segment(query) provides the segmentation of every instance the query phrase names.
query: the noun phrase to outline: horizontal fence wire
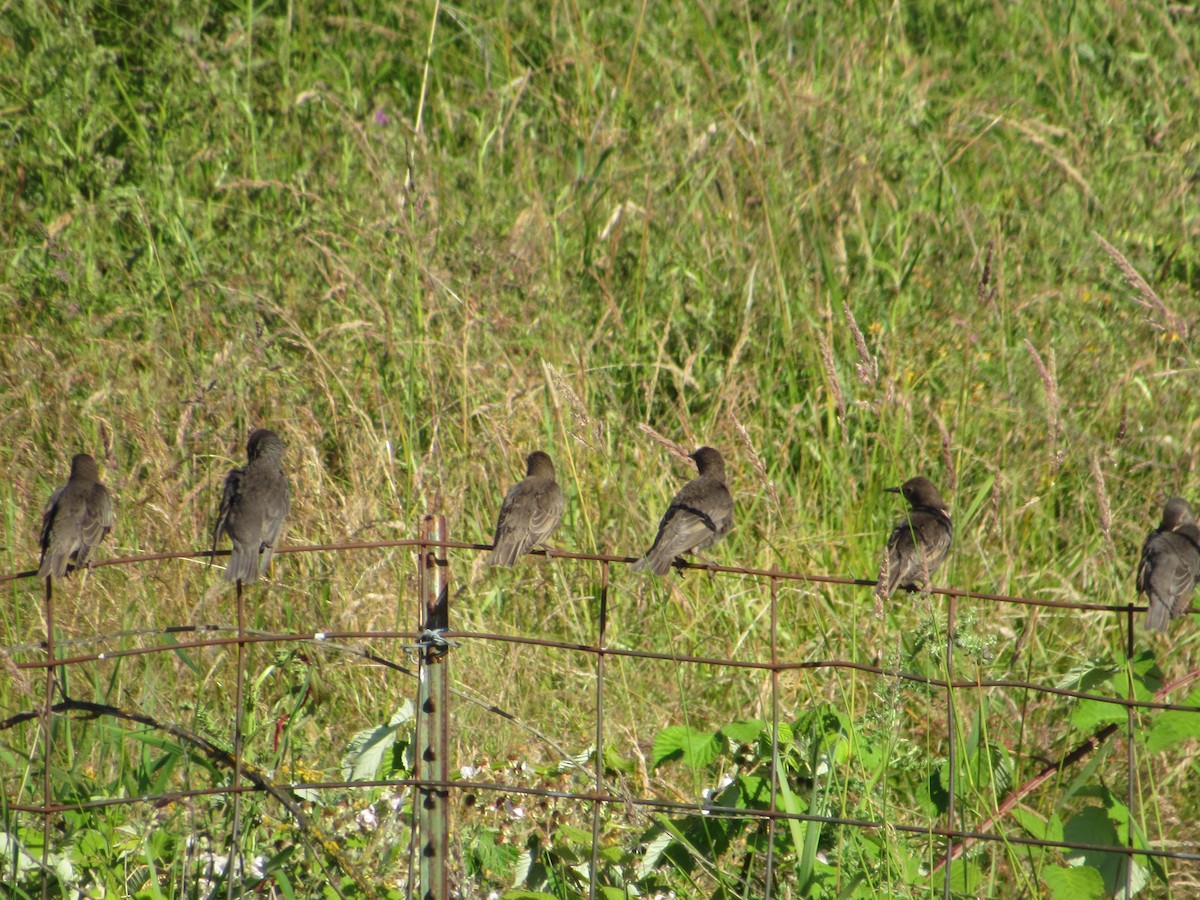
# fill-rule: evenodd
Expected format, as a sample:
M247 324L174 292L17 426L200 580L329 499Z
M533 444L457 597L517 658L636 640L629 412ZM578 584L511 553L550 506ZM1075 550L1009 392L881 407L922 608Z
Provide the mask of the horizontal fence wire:
M678 570L693 569L715 576L743 576L768 583L770 591L770 659L753 659L660 652L607 646L606 631L610 565L632 565L638 557L554 550L536 551L556 560L598 564L601 578L599 628L595 643L450 628L438 633L452 657L454 646L476 641L526 646L590 655L596 664L595 758L590 772L574 764L594 782L592 791L569 791L502 783L425 777L371 781L300 781L274 784L275 791L264 788L261 775L242 780L239 760L231 766L236 776L232 786L167 791L160 794L54 803L47 774L41 805L5 800L8 810L43 815L47 853L51 819L68 811L246 793L384 787L444 792L488 792L591 804L593 843L589 891L595 896L600 808L607 805L764 822L768 827L765 881L769 897L774 870L775 823L786 820L868 830L881 830L946 839L946 851L936 868L946 867L944 894L950 894L949 866L974 843L991 843L1200 862L1200 851L1136 848L1131 841L1123 846L1052 840L989 831L1022 797L1013 789L979 830L955 827L956 813L952 798L945 825L917 825L877 820L788 812L777 808L779 757L779 675L792 671L847 670L946 691L947 745L950 755L948 795L955 797L955 692L998 688L1093 701L1127 708L1128 809L1134 813L1134 711L1140 709L1200 713L1200 707L1160 700L1200 678L1200 669L1160 688L1151 700L1102 694L1019 679L966 679L953 677L953 640L947 639L944 678L843 659L789 660L781 654L777 639L779 583L800 582L837 587L875 587L873 579L725 565L677 563ZM614 658L763 671L771 676L772 761L770 803L767 809L725 807L707 802L686 802L617 794L603 789L603 760L605 660ZM239 615L239 626L195 625L140 629L67 640L53 640L53 594L47 590L47 641L1 647L15 670L43 671L47 680L42 709L19 713L0 722L0 729L41 718L46 737L45 753L49 759L49 715L73 712L122 717L122 711L69 700L52 703L55 669L146 655L214 647L304 643L335 650L337 641L369 640L392 641L415 658L430 649L427 630L344 630L268 632L246 628ZM948 597L946 636L952 635L958 601L1115 613L1125 618L1131 658L1134 616L1147 608L1136 604L1057 600L934 587L928 593ZM408 549L424 554L454 550L477 552L492 550L489 544L419 538L287 546L274 551L279 555ZM211 561L229 554L228 550L194 550L148 554L92 561L89 570L170 561ZM1055 763L1049 763L1028 785L1037 785L1093 750L1119 729L1111 724ZM136 637L185 636L195 638L108 651L82 652L85 647ZM366 651L370 660L413 676L417 671ZM36 570L0 575L0 583L36 577ZM1132 889L1132 866L1125 865L1126 889ZM21 659L44 653L45 659Z

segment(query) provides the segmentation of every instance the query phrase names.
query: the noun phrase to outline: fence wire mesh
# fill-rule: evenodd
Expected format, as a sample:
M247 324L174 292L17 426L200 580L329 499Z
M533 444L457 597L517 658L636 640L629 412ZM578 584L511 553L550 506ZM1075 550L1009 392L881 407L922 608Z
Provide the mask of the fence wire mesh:
M777 826L788 821L911 835L936 843L931 870L945 870L940 889L947 898L953 893L952 869L973 847L991 845L1109 853L1125 858L1200 861L1200 842L1187 848L1136 846L1132 824L1122 845L1036 837L1017 827L1000 827L1023 800L1122 733L1121 725L1109 722L1056 760L1046 760L1036 774L998 797L991 812L972 823L958 803L963 696L999 689L1124 707L1126 805L1132 816L1137 809L1137 712L1153 710L1200 714L1200 708L1167 700L1199 677L1198 670L1160 688L1149 700L1134 697L1132 677L1124 697L1033 680L956 677L956 618L963 603L1016 604L1037 608L1108 613L1121 623L1130 660L1138 605L1055 600L934 587L929 594L944 601L943 677L848 658L798 659L780 642L780 586L798 582L850 591L875 586L873 581L840 576L718 565L678 564L679 574L697 569L692 577L739 578L765 593L766 657L664 652L612 645L608 638L611 568L631 565L637 558L603 554L545 551L558 564L595 566L595 635L591 642L566 641L532 634L453 629L453 579L448 550L470 554L490 550L490 545L447 540L444 519L429 515L416 539L295 546L278 549L278 555L403 549L415 551L419 623L411 630L380 629L268 632L246 628L245 593L238 584L236 625L175 625L57 641L54 585L45 586L46 641L4 647L10 669L43 676L41 703L0 721L0 731L36 721L43 760L40 802L32 802L26 785L4 799L8 811L42 818L42 864L45 869L58 827L69 813L139 804L162 805L196 798L229 796L233 805L232 861L241 825L240 798L247 793L265 794L281 805L313 843L370 897L377 889L295 798L316 792L374 788L414 791L407 894L433 898L452 896L450 839L454 803L480 795L534 798L591 806L591 856L586 868L588 897L598 896L603 809L613 807L756 822L766 830L760 880L764 896L774 896L778 881ZM929 721L941 725L928 747L946 758L945 810L923 821L816 814L788 808L783 756L781 678L841 671L887 683L918 685L929 692ZM605 767L607 696L611 665L625 663L765 673L770 736L769 798L763 809L723 805L708 798L685 800L636 795L615 783ZM243 759L242 716L250 648L305 645L325 652L354 653L371 664L416 678L416 758L412 778L367 779L279 778ZM450 734L455 726L454 704L473 704L500 718L510 717L502 708L449 685L449 674L461 647L477 642L590 659L594 680L594 745L586 759L573 756L536 723L525 728L561 758L561 766L587 775L591 790L565 790L503 781L451 777ZM229 772L228 785L200 788L167 788L135 796L56 799L53 780L54 718L69 714L88 719L132 722L183 740L196 755ZM95 685L96 668L128 658L170 654L181 660L205 648L236 648L234 719L226 751L220 741L136 709L71 697L68 670L87 671ZM93 562L91 570L225 556L226 550L132 556ZM417 661L408 666L372 649L354 648L349 642L381 643ZM1126 862L1122 872L1127 897L1134 893L1133 866ZM35 570L0 576L0 583L36 577ZM133 640L144 644L99 650L93 648ZM227 877L228 894L233 897L235 878Z

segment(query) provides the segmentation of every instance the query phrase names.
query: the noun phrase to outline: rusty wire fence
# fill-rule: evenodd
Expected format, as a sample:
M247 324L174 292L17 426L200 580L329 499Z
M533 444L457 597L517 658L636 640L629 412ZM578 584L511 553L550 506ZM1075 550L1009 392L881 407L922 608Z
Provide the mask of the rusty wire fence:
M490 545L448 540L443 516L426 516L416 539L285 547L278 554L402 548L415 550L421 620L412 631L394 630L264 633L247 629L243 593L238 585L236 634L221 626L181 626L145 632L170 637L168 642L103 652L60 655L54 643L55 606L51 584L45 588L46 642L2 649L15 670L43 674L41 703L0 721L0 730L39 719L44 761L40 804L4 797L7 810L41 817L43 825L42 864L45 868L54 824L71 811L134 804L160 804L197 797L230 795L234 808L231 848L238 848L238 799L246 792L265 794L278 802L368 897L377 891L293 798L291 792L387 787L414 791L408 894L435 900L452 896L450 846L453 798L466 792L547 798L590 807L592 836L587 896L597 897L602 808L618 806L669 813L735 818L759 823L767 831L761 877L764 896L773 896L777 884L776 829L787 820L847 828L906 833L938 844L933 870L943 870L942 893L951 897L953 867L973 846L993 844L1115 854L1124 859L1125 896L1133 896L1133 857L1200 861L1200 840L1182 850L1135 847L1133 826L1123 846L1035 838L1017 828L1000 828L1006 816L1031 793L1117 736L1125 737L1126 805L1132 816L1136 809L1136 716L1138 711L1167 710L1200 715L1200 707L1171 703L1166 699L1200 677L1200 670L1162 687L1150 700L1134 698L1131 678L1127 696L1109 695L1027 680L956 677L954 656L956 619L960 601L1107 613L1122 620L1127 659L1132 659L1136 617L1145 607L1020 597L935 587L932 593L945 599L943 677L845 659L792 660L778 638L781 585L798 582L848 588L873 586L874 582L855 578L716 565L686 565L718 578L735 574L765 586L768 597L769 659L690 655L610 646L607 641L611 568L632 564L636 558L553 550L554 560L598 566L598 609L594 641L572 642L527 635L453 630L451 599L453 586L448 550L487 551ZM783 674L816 670L847 670L875 678L919 685L944 696L944 751L947 762L945 814L920 824L790 812L781 801L780 679ZM415 673L375 653L363 654L376 663L417 675L415 763L412 779L277 782L241 757L246 647L359 639L386 641L416 657ZM705 799L689 802L632 794L615 788L605 770L606 669L612 659L762 672L768 677L771 754L769 798L765 809L722 806ZM595 673L594 751L586 771L592 790L574 791L451 777L450 740L454 723L450 678L457 647L472 641L504 643L589 657ZM1126 709L1124 727L1109 723L1023 784L1013 786L982 821L967 822L957 808L960 697L991 689L1008 689L1111 704ZM228 786L171 790L151 795L56 802L52 783L53 717L72 714L133 722L171 734L231 773ZM55 702L57 674L65 669L130 657L233 646L237 649L235 715L230 752L202 735L138 711L64 697ZM226 550L146 555L94 562L92 568L228 555ZM0 577L0 583L37 576L31 570Z

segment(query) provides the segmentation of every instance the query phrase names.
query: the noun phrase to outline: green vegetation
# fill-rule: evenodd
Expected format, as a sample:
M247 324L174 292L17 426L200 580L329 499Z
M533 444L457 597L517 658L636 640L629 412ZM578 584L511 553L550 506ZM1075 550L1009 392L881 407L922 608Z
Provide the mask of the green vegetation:
M557 547L634 555L650 544L660 510L689 473L653 436L725 452L738 525L709 555L717 562L871 578L900 504L882 489L920 472L938 484L953 510L957 541L937 583L1055 600L1130 603L1139 544L1173 493L1197 500L1197 297L1200 290L1200 21L1194 8L1159 4L817 3L483 3L17 2L0 10L0 454L5 568L34 568L41 507L77 451L94 453L117 504L117 526L97 558L206 547L224 478L256 425L279 431L294 484L289 543L411 538L427 510L446 514L452 539L487 542L501 497L534 447L552 454L569 500ZM844 669L797 670L779 676L781 758L772 761L770 676L750 670L609 658L603 752L611 790L624 796L764 808L763 786L779 777L781 808L921 828L944 826L949 790L945 691ZM1140 711L1134 809L1127 808L1123 708L1000 686L956 693L956 822L1026 837L1147 846L1196 851L1198 715ZM252 644L244 709L247 759L281 784L410 771L412 679L349 650L408 662L399 641L340 641L340 646ZM589 790L560 755L594 752L595 660L579 653L465 639L451 655L455 688L516 718L456 700L453 759L481 780ZM1191 619L1128 646L1125 615L959 600L953 674L1145 697L1193 674L1198 631ZM49 831L53 896L221 897L233 818L228 797L179 797L170 802L77 808ZM294 897L404 893L411 791L365 789L288 792L344 852L350 877L266 794L243 797L238 850L255 866L241 886ZM763 894L768 831L756 822L613 806L601 815L602 896L756 897ZM463 897L586 896L592 822L589 804L477 794L455 806L455 882ZM607 639L614 648L769 660L769 584L742 576L649 579L613 566ZM60 656L163 644L166 626L235 622L233 592L200 560L100 569L55 590ZM251 627L271 631L413 630L419 617L411 550L280 555L271 579L246 595ZM783 659L848 660L946 677L946 598L898 595L879 619L868 589L794 583L780 585L778 639ZM65 713L56 717L50 775L55 799L66 804L226 785L230 774L179 731ZM778 822L773 877L779 896L942 896L943 839L892 828L869 830ZM60 696L136 710L227 750L232 742L234 651L225 645L89 662L60 673ZM510 571L484 570L480 553L451 552L453 628L595 642L599 567L531 559ZM960 896L1104 896L1125 882L1116 857L976 843L952 869ZM37 718L0 732L5 885L14 897L42 896L42 817L9 808L40 804L45 760ZM39 586L12 581L0 615L0 719L42 706L39 642L46 634ZM1193 896L1200 871L1194 862L1138 859L1134 887L1155 896ZM1117 734L1004 810L1003 797L1112 724ZM1189 703L1189 683L1159 697Z

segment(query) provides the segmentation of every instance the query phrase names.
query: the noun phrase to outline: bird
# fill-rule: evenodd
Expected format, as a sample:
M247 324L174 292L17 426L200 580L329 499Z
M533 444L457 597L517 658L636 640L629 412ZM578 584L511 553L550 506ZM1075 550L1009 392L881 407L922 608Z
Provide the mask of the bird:
M733 500L726 484L724 460L720 452L711 447L703 446L688 456L696 463L699 474L675 495L661 521L653 544L643 557L633 564L632 570L649 570L657 576L666 576L677 557L687 553L698 554L714 544L731 530L734 520Z
M503 499L496 526L492 551L484 563L489 566L511 566L522 556L544 542L558 526L564 512L564 494L557 481L553 461L544 451L534 451L526 457L526 477L511 487Z
M52 494L43 512L40 538L41 556L38 576L61 578L70 570L84 567L92 551L111 530L113 523L113 505L107 489L100 483L97 465L92 456L80 453L72 458L70 475L67 483Z
M1143 544L1136 577L1137 592L1148 597L1148 610L1144 627L1150 631L1161 632L1166 630L1167 622L1184 614L1189 606L1191 597L1200 579L1200 528L1189 504L1176 496L1166 501L1160 526L1148 534Z
M224 575L225 581L252 584L268 569L273 552L279 540L290 504L289 481L282 467L283 443L276 433L267 429L257 429L250 435L247 445L248 465L232 469L225 479L218 518L213 535L213 551L222 534L228 535L232 542L232 551Z
M949 512L938 490L928 478L918 476L905 481L900 487L886 488L889 493L901 493L911 506L908 512L897 523L888 540L875 591L880 613L882 601L891 597L899 586L910 589L926 586L933 574L946 558L954 534Z

